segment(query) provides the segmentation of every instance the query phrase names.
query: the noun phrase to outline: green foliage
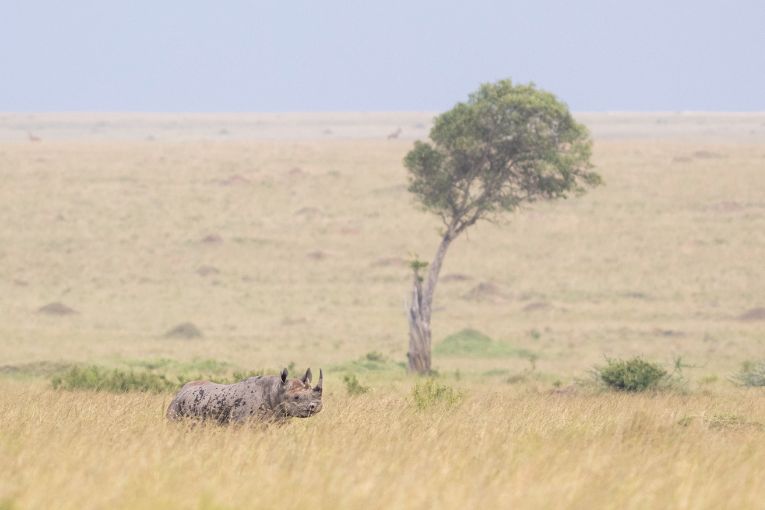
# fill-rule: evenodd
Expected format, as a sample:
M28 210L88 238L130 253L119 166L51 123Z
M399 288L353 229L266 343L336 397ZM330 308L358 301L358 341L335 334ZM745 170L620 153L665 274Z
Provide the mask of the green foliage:
M424 381L416 383L412 392L414 404L420 411L437 405L440 406L451 407L459 403L462 398L461 394L449 386L440 384L434 378L429 378Z
M416 258L413 258L409 263L410 268L416 273L425 268L428 266L428 263L420 260Z
M135 391L142 391L158 393L172 390L178 387L178 383L168 380L165 376L147 372L126 371L115 369L107 369L96 366L74 367L62 374L54 376L51 381L54 389L107 391L117 393Z
M109 368L94 365L88 366L72 366L67 370L52 375L51 382L54 389L73 390L86 390L116 392L152 392L157 393L175 390L187 382L194 380L210 380L224 384L235 383L251 377L265 374L264 370L245 371L241 370L231 371L232 365L228 363L210 359L196 360L189 362L179 362L168 359L156 360L133 360L126 362L130 369ZM279 373L275 370L268 373Z
M471 328L467 328L447 337L435 346L433 350L434 355L446 356L473 357L523 357L529 359L536 359L535 354L522 349L517 349L505 342L494 341L488 336L477 330Z
M349 395L354 396L363 394L369 391L368 387L364 386L359 382L354 374L346 374L343 378L344 383L347 391Z
M14 500L10 498L3 498L5 499L0 499L0 510L14 510L18 507L15 504Z
M656 388L661 384L667 382L669 378L668 372L655 363L645 361L639 357L626 360L620 360L608 359L606 367L596 367L595 372L600 381L610 388L622 391L637 392Z
M743 386L752 387L761 387L765 386L765 362L761 361L755 362L747 361L743 363L739 372L731 377L731 380L735 383Z
M484 84L463 103L438 116L430 133L431 143L417 142L404 159L404 164L409 171L409 189L425 207L439 215L457 234L480 219L504 211L512 211L523 203L544 199L564 198L571 192L583 192L586 187L600 184L600 177L590 169L591 141L586 128L575 121L566 106L552 94L538 89L533 85L515 85L508 79L491 84Z

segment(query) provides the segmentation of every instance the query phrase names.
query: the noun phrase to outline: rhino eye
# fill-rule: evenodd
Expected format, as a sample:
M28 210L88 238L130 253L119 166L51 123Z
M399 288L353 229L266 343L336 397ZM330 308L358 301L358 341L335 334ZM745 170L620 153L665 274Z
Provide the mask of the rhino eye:
M299 396L297 394L294 398L294 400L299 400Z

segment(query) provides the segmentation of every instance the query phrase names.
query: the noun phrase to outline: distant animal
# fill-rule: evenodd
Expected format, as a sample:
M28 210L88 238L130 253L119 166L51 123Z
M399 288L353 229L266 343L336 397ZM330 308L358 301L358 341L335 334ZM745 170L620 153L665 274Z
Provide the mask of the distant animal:
M27 132L28 138L30 142L39 142L42 140L37 136L35 135L30 132Z
M251 420L262 421L281 421L294 417L308 417L322 411L322 395L323 373L321 369L318 384L312 388L310 384L312 376L310 367L301 379L289 379L286 367L279 376L255 376L234 384L220 384L208 381L193 381L186 384L180 389L168 407L166 415L169 420L177 421L186 418L194 418L202 420L214 420L221 424L234 423L243 423Z
M392 132L386 136L388 140L394 139L397 139L402 132L402 129L399 127L396 131Z

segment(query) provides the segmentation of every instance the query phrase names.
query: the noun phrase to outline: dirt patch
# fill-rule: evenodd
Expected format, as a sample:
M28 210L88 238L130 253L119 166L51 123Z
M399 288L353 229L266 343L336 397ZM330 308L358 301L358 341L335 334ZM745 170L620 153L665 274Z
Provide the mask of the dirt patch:
M692 162L692 158L685 156L677 156L679 157L674 157L672 160L673 163L687 163Z
M341 227L338 232L342 235L359 235L362 231L361 227L346 226L345 227Z
M757 307L746 311L739 316L738 320L749 322L752 321L765 321L765 307Z
M677 330L657 328L652 329L652 334L656 336L671 337L682 337L687 336L685 332Z
M291 177L300 177L306 175L305 171L299 167L293 167L288 171L288 175Z
M289 326L299 325L308 323L308 320L304 317L284 317L281 322L282 322L282 325Z
M315 250L306 254L306 257L312 260L321 261L319 260L324 260L329 257L327 253L320 250Z
M216 275L220 273L220 272L215 266L204 265L197 268L196 273L201 276L204 277L211 275Z
M523 311L530 312L548 310L552 308L552 306L550 303L543 301L535 301L528 304L523 307Z
M217 181L220 185L225 186L243 186L248 185L252 182L245 177L239 174L236 174Z
M203 336L201 331L191 322L186 322L179 324L165 333L163 337L167 338L188 339L200 338Z
M51 315L59 316L70 315L78 313L77 311L64 304L60 302L53 302L40 307L37 311L37 313Z
M374 195L394 195L401 194L407 191L408 187L404 184L398 184L400 185L395 185L378 188L374 189L371 193Z
M294 212L295 216L298 216L308 218L312 218L322 216L322 212L318 208L314 207L304 207Z
M706 150L698 150L692 154L694 158L701 159L721 159L726 157L726 155Z
M440 281L445 282L460 282L469 281L473 278L464 274L456 273L447 274L440 278Z
M713 203L703 208L705 210L715 212L723 213L738 212L746 209L746 205L740 203L735 201L722 201L720 202Z
M201 239L200 243L213 245L216 244L221 244L223 241L223 237L218 234L209 234Z
M470 301L485 302L495 302L507 299L508 296L495 284L491 282L481 282L462 296L462 298Z
M402 258L398 257L381 257L372 262L372 267L406 267L409 263L408 261Z
M622 294L622 295L627 298L639 300L649 300L650 296L642 292L633 291L629 291Z

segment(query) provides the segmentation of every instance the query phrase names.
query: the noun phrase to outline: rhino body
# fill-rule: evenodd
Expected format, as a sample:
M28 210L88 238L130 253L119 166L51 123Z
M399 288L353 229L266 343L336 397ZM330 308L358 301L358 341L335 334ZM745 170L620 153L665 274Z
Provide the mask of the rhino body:
M179 390L167 409L166 415L169 420L178 420L189 417L204 420L214 420L222 424L233 422L242 423L251 420L281 420L291 417L307 417L319 412L323 406L321 402L323 375L320 370L320 378L316 387L310 388L311 372L310 368L302 379L287 380L287 371L285 368L279 376L262 376L252 377L234 384L220 384L208 381L193 381L186 384Z

